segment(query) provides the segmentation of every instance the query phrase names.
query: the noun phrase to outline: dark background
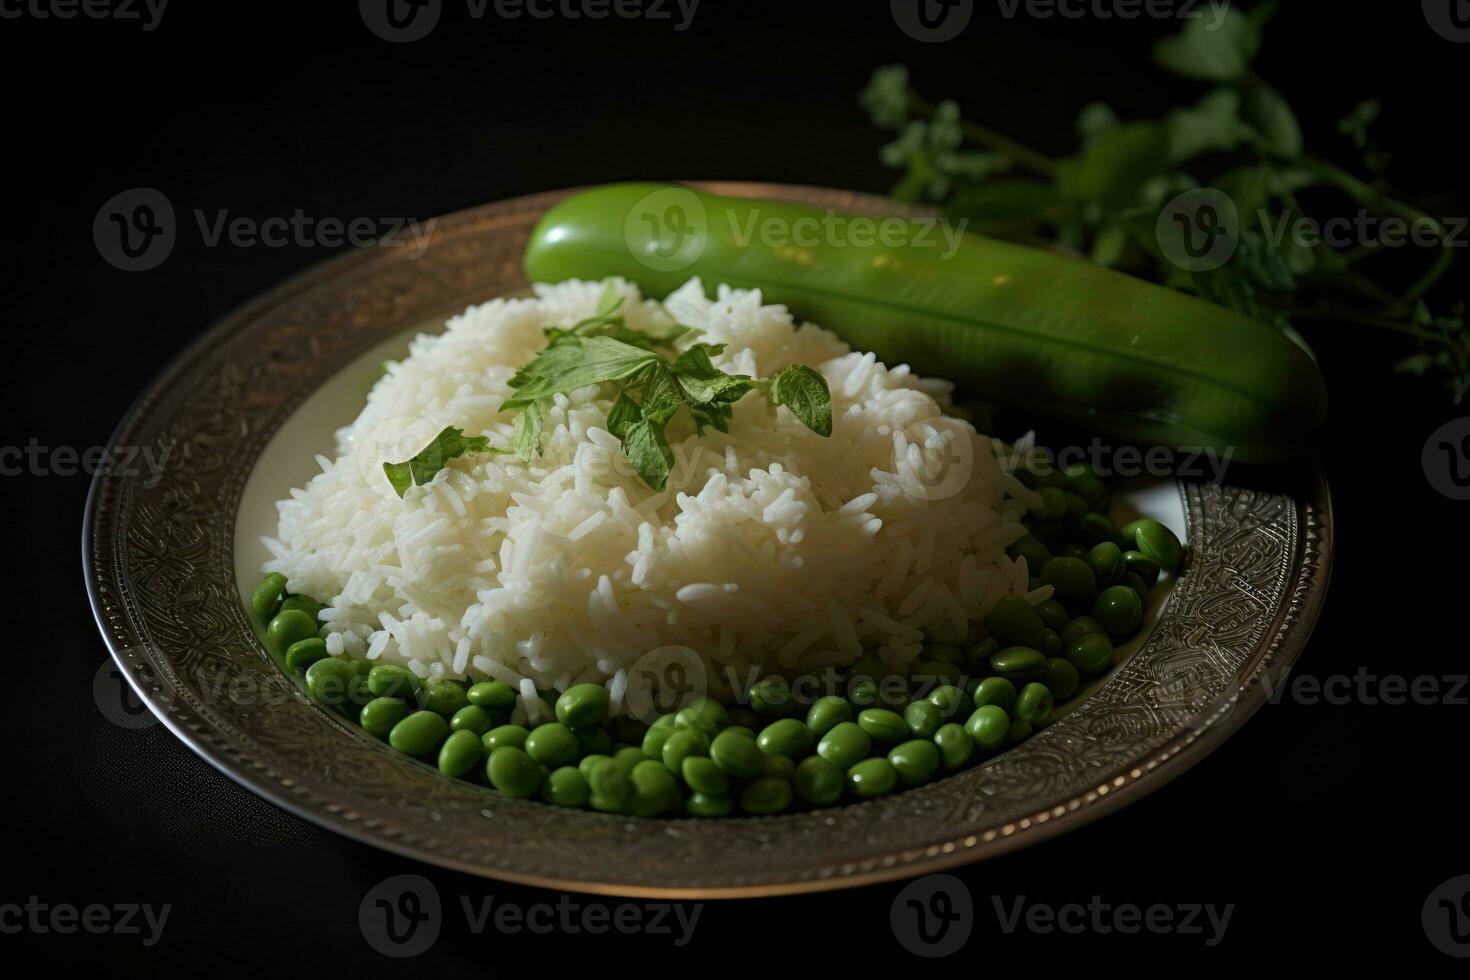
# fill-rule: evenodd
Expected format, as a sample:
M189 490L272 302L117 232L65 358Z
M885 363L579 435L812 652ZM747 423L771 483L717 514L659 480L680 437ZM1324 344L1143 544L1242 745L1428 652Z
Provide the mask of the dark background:
M208 248L187 219L171 258L153 272L125 274L102 261L92 240L92 219L107 198L137 185L159 188L186 219L195 208L247 216L429 216L528 192L623 178L747 178L885 191L895 178L876 161L881 142L855 101L873 66L903 60L924 90L1054 155L1072 148L1071 119L1087 101L1106 98L1123 116L1149 114L1192 96L1188 85L1153 72L1147 49L1169 22L1004 18L987 2L959 40L920 45L897 30L885 4L703 0L686 32L666 21L470 20L454 1L429 39L395 46L370 35L350 2L309 15L304 4L176 3L151 33L131 21L0 19L6 145L5 330L9 367L0 443L87 447L103 443L134 397L169 359L233 305L332 254L321 248ZM1435 885L1470 870L1462 809L1466 707L1285 704L1269 706L1212 756L1169 786L1103 821L1039 847L958 871L977 901L977 931L956 963L1035 973L1061 962L1166 954L1170 963L1355 960L1366 946L1449 966L1426 942L1419 910ZM269 969L376 971L391 966L366 946L356 924L361 897L384 877L414 870L430 877L448 904L463 895L527 904L557 895L440 872L341 839L273 809L218 775L157 725L138 733L111 726L94 705L90 684L105 655L87 605L76 553L86 478L7 478L10 604L24 629L12 638L0 902L173 904L161 944L146 951L134 936L4 936L60 961L86 960L130 972ZM1463 512L1425 482L1419 451L1435 427L1462 414L1433 384L1389 373L1402 348L1354 327L1312 329L1331 388L1332 417L1320 440L1335 495L1338 543L1334 590L1297 674L1464 675ZM1333 123L1361 97L1384 98L1378 137L1394 150L1397 182L1463 202L1459 101L1470 50L1433 34L1416 3L1295 4L1276 18L1257 66L1295 103L1312 147L1347 158ZM690 949L746 969L904 957L887 924L898 883L815 897L707 904ZM1086 902L1096 894L1113 903L1235 903L1225 943L1207 951L1198 937L1000 935L988 896ZM673 948L669 936L470 936L455 913L435 947L411 966L572 968L612 947L633 967Z

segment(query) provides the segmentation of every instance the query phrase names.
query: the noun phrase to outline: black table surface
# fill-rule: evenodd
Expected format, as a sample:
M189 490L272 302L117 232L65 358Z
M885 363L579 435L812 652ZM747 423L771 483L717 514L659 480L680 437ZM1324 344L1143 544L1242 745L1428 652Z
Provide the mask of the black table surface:
M0 3L0 74L6 82L5 335L10 366L0 444L84 449L102 444L147 380L209 323L254 294L335 253L331 248L209 245L193 216L425 217L532 191L624 178L739 178L886 190L893 180L855 96L874 66L903 60L924 88L1051 153L1071 147L1070 119L1089 100L1107 99L1125 116L1154 112L1182 97L1147 67L1148 47L1170 22L1003 13L1011 4L979 4L967 33L950 43L920 44L897 30L886 4L702 1L683 30L677 3L669 19L585 18L504 18L450 2L432 35L409 45L380 41L348 3L309 15L297 5L170 4L158 21L60 16L62 2ZM1319 445L1335 494L1338 546L1332 593L1296 676L1366 678L1370 694L1390 675L1438 682L1432 703L1395 705L1355 693L1338 704L1283 698L1184 776L1117 814L1038 847L955 872L974 900L973 935L954 962L1033 970L1108 954L1174 963L1355 960L1365 948L1391 949L1434 968L1454 963L1428 943L1420 912L1437 885L1470 871L1463 820L1465 675L1463 508L1434 492L1419 459L1431 431L1465 412L1430 384L1389 372L1394 348L1346 325L1313 332L1334 403ZM93 680L106 655L87 607L77 549L86 477L34 472L0 481L9 506L7 584L18 623L10 656L0 935L62 964L87 963L133 971L390 969L358 924L363 898L389 876L423 874L444 905L440 936L413 964L494 968L540 956L545 967L577 966L612 947L633 957L694 950L744 967L907 957L889 923L902 882L819 896L707 903L666 918L652 903L564 895L438 871L350 842L280 811L219 775L158 725L133 730L110 723L93 700ZM1292 6L1273 28L1259 68L1293 96L1311 143L1333 141L1335 120L1361 97L1383 96L1382 140L1395 148L1398 181L1459 199L1464 157L1447 142L1470 49L1432 33L1417 4L1394 4L1369 15ZM180 213L179 241L166 263L146 273L124 273L101 260L92 238L92 218L111 195L137 186L161 189ZM1030 904L1230 908L1224 933L1005 930L1017 899ZM488 898L552 926L476 930L473 912ZM111 930L67 930L66 908L107 907ZM158 935L126 907L169 908ZM600 909L643 925L592 933Z

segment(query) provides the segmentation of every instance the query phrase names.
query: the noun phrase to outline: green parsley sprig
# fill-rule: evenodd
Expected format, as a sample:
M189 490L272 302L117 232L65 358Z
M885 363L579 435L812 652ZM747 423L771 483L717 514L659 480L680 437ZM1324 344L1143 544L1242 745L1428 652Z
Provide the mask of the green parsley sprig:
M904 173L892 193L899 200L940 202L949 216L987 234L1028 241L1044 238L1098 262L1193 294L1280 327L1317 321L1385 330L1412 341L1417 351L1396 353L1395 371L1442 377L1457 404L1470 392L1470 339L1464 302L1455 296L1431 306L1429 293L1449 269L1462 242L1443 222L1393 192L1385 176L1390 154L1369 135L1380 108L1378 101L1360 102L1337 126L1359 161L1349 168L1310 153L1288 100L1252 68L1275 4L1259 3L1246 12L1232 4L1217 25L1197 18L1155 45L1153 60L1163 71L1206 86L1198 100L1153 119L1123 121L1103 102L1086 106L1075 123L1080 145L1074 154L1056 160L982 124L963 118L956 102L931 103L915 89L901 64L878 69L860 98L876 126L897 134L880 152L882 161ZM1239 241L1231 258L1217 269L1190 272L1171 261L1159 245L1156 225L1167 204L1182 192L1208 186L1228 194L1240 217ZM1427 231L1424 263L1392 262L1382 239L1344 244L1279 233L1307 216L1304 204L1322 202L1338 210L1342 201L1381 221L1392 219Z

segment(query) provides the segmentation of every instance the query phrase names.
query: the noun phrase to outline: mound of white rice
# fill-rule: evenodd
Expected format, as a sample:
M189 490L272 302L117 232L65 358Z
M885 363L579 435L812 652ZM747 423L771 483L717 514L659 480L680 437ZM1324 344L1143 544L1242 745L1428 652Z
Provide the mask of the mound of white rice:
M454 460L429 484L396 497L380 464L410 458L446 425L511 446L513 414L499 412L511 375L545 345L543 329L592 316L605 284L578 281L536 288L536 299L496 300L455 316L442 336L421 335L373 389L359 418L338 433L336 458L318 457L322 472L278 504L280 520L264 570L285 573L290 589L325 602L323 633L330 651L403 664L420 676L507 680L524 694L516 716L534 721L547 710L535 692L592 680L608 684L617 707L642 692L674 661L718 694L759 669L793 671L849 663L865 652L895 666L915 660L925 638L959 643L1001 595L1027 592L1027 568L1003 553L1024 532L1017 519L1037 498L996 463L991 440L944 413L950 387L856 351L814 324L796 325L784 307L762 305L760 292L722 288L713 302L693 280L662 304L643 300L636 286L616 279L629 327L656 330L675 320L699 329L699 340L729 345L716 364L730 372L769 377L792 362L812 365L827 378L833 401L833 434L823 439L755 391L736 404L730 432L696 435L686 411L667 430L677 460L666 491L654 492L638 478L605 427L612 387L583 389L545 408L544 454L528 465L508 455L473 455Z

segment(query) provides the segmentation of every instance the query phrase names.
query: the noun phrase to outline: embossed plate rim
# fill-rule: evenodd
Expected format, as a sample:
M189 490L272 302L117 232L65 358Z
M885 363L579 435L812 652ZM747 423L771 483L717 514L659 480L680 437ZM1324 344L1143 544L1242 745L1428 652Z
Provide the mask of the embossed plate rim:
M1291 478L1306 497L1288 497L1295 536L1283 554L1282 589L1256 643L1230 651L1244 659L1223 679L1234 682L1205 705L1196 724L1168 726L1155 736L1162 740L1133 764L1035 808L1013 806L1004 819L944 820L944 798L953 796L984 814L982 786L1044 754L1065 738L1063 720L989 764L889 799L805 814L672 825L577 812L546 812L544 804L502 800L474 786L455 787L422 766L386 756L387 750L343 726L326 739L366 764L382 753L395 777L433 794L432 803L406 798L376 812L359 813L355 803L375 802L351 784L332 782L308 771L302 759L276 751L244 732L230 735L218 710L177 678L177 664L141 629L151 624L135 604L137 583L117 573L128 557L121 521L139 488L124 477L97 476L89 493L83 531L83 559L89 598L102 635L127 680L172 732L223 773L290 812L361 842L449 868L526 884L606 894L692 898L736 897L825 890L926 873L1014 850L1089 822L1166 783L1218 746L1265 702L1264 673L1283 670L1300 654L1325 596L1332 551L1331 501L1319 464L1313 459ZM147 434L154 410L178 402L156 427L180 417L190 398L189 379L253 332L260 335L287 311L369 282L389 287L407 275L394 258L371 252L341 256L308 270L227 315L178 356L142 393L112 435L111 446L135 430ZM552 192L462 211L439 220L446 239L429 247L434 260L399 286L413 298L406 313L389 298L368 327L338 325L344 359L392 331L463 306L462 298L417 297L415 279L441 263L451 276L471 270L456 267L456 244L507 238L513 246L535 215L566 192ZM834 834L816 837L827 847L785 850L790 862L749 874L647 865L619 844L711 837L729 847L808 844L829 820L841 820L879 835L842 855L832 848ZM579 828L613 861L610 874L585 876L587 852L573 866L556 854L539 856L546 867L520 867L507 838L527 819ZM229 641L249 641L224 663L258 673L263 655L235 598L232 559L233 509L225 530L184 524L205 539L210 573L228 568ZM706 185L729 193L803 200L823 206L880 213L894 210L890 201L841 191L784 185L719 183ZM233 508L256 453L305 393L281 394L259 430L250 430L244 409L239 410L248 460L224 466L239 479L214 488ZM1202 488L1181 484L1193 538L1205 517ZM893 825L929 817L940 828L922 838L896 839ZM297 695L290 717L319 730L326 714ZM503 821L471 827L476 815L456 811L466 805L507 815ZM201 602L224 602L220 582L206 573ZM455 849L448 839L458 831L482 848L477 854ZM514 288L502 269L490 269L491 293ZM1174 590L1153 635L1171 621L1179 589ZM1116 673L1086 704L1121 683ZM1135 662L1153 647L1152 635ZM443 822L462 816L464 827Z

